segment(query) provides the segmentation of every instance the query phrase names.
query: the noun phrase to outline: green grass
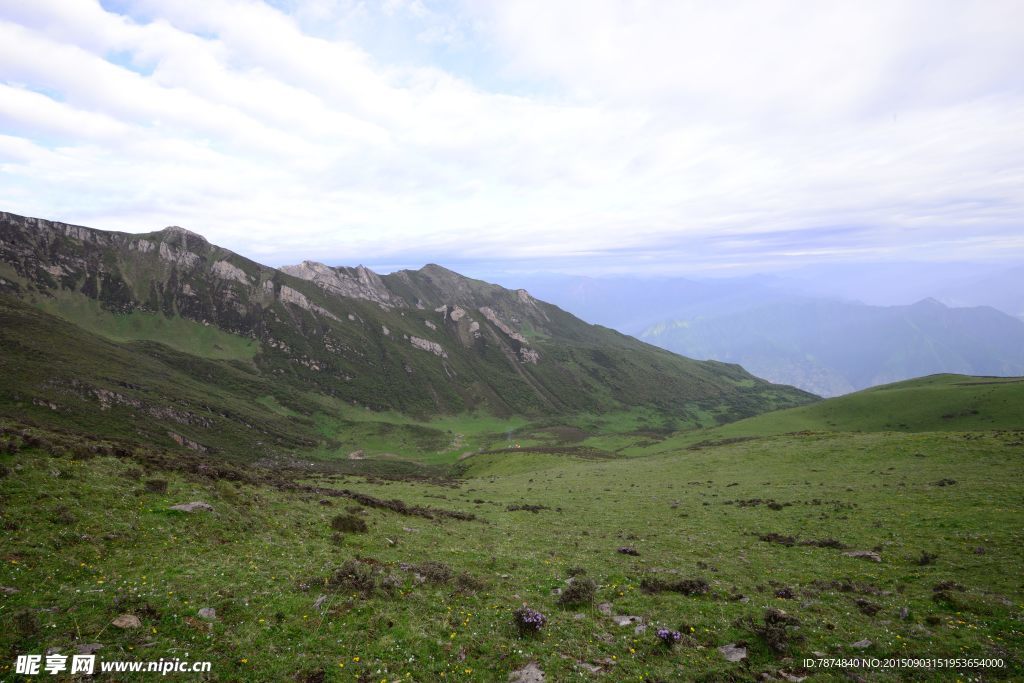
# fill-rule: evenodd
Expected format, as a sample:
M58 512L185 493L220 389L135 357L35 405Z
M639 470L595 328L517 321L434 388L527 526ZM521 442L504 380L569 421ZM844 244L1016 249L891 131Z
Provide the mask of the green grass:
M911 432L1016 429L1024 427L1024 378L992 378L945 374L930 376L877 387L806 406L767 413L706 430L682 432L663 442L662 449L678 448L700 442L783 434L803 431L826 432Z
M113 313L102 308L97 300L59 292L54 298L41 298L35 303L44 310L75 324L88 331L112 340L122 342L143 340L160 342L176 350L209 359L250 361L259 350L259 344L255 340L225 332L213 325L206 325L179 317L169 317L159 313L148 313L136 311L128 313Z
M774 436L716 447L631 459L587 460L568 455L511 452L471 457L457 487L322 474L298 474L298 480L426 506L474 513L477 521L431 520L367 508L368 533L333 538L328 521L352 501L280 490L271 481L237 484L145 467L170 483L167 493L143 493L133 460L101 457L79 460L30 448L1 457L5 548L0 584L21 589L0 603L0 647L12 655L101 641L100 659L210 659L216 680L287 680L323 669L330 680L499 680L529 660L536 660L553 681L585 678L576 662L611 662L609 680L745 679L761 671L798 670L800 660L817 650L831 656L1002 657L1010 668L985 672L986 680L1020 678L1024 592L1020 584L1023 433L1017 432L876 433ZM574 567L583 568L616 614L642 615L652 626L642 635L615 625L594 606L565 610L553 594ZM395 581L394 593L329 589L322 582L343 563L361 557ZM803 638L785 655L774 654L748 624L774 606L800 619ZM880 549L881 563L845 557L839 550L762 542L757 535L770 532L806 539L836 538L854 549ZM421 583L401 565L438 561L481 582L479 586ZM644 576L705 579L711 588L706 595L647 594L639 586ZM511 612L524 602L548 615L549 625L536 637L520 637L511 625ZM688 632L691 640L667 652L650 631L660 624ZM742 640L750 644L748 664L727 664L715 648ZM168 506L192 499L213 503L213 514L168 513ZM140 615L143 629L122 631L108 625L121 612ZM27 609L37 616L39 630L19 630L15 616ZM209 631L194 618L197 610L211 605L219 614ZM934 587L947 580L962 586L936 601ZM777 500L782 509L735 504L755 498ZM857 598L879 607L873 618L859 612ZM547 506L538 513L505 509L523 503ZM860 672L873 680L897 680L897 673ZM916 564L923 550L939 555L933 565ZM862 652L849 645L866 637L874 644ZM637 548L638 558L615 552L625 544ZM781 587L793 589L796 600L775 597ZM327 596L323 612L312 607L320 594ZM814 680L844 680L833 671Z

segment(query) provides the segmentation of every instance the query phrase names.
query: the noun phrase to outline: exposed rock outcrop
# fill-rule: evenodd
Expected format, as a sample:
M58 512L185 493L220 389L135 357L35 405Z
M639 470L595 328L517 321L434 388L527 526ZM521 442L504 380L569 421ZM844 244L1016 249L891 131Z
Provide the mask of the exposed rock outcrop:
M435 342L417 337L413 336L408 338L412 345L417 348L428 351L442 358L448 358L448 355L441 345Z
M299 278L313 282L330 293L341 296L371 301L387 308L406 305L404 301L390 292L378 274L361 265L354 268L339 267L333 268L321 263L310 261L304 261L298 265L281 267L281 271Z

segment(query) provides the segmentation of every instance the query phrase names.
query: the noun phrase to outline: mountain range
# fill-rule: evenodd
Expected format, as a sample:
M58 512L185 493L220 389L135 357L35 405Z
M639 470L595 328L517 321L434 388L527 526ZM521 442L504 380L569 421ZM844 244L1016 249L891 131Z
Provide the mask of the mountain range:
M869 304L838 295L854 291L855 274L842 269L831 284L817 271L807 270L793 276L764 275L714 279L546 276L524 277L531 290L577 314L686 356L737 363L761 378L796 386L822 396L834 396L881 384L935 373L954 373L1003 376L1024 374L1024 320L1005 312L1017 309L1022 282L1019 270L1000 270L983 277L973 268L952 269L960 274L943 284L933 269L907 266L940 295L904 305ZM870 299L882 300L882 280L896 276L897 268L867 268L880 279L863 290ZM892 296L897 299L920 291L909 286L895 287ZM988 300L1005 303L1006 310L976 304Z
M673 426L714 424L816 400L806 392L757 379L735 364L688 359L576 317L529 294L461 276L436 264L381 276L364 267L331 267L310 261L279 269L263 266L176 226L148 234L116 233L5 213L0 214L0 343L5 381L0 398L6 412L23 419L56 412L76 427L183 444L196 449L272 454L283 448L314 448L315 425L354 408L372 412L391 411L417 417L473 412L530 417L641 410L662 417Z

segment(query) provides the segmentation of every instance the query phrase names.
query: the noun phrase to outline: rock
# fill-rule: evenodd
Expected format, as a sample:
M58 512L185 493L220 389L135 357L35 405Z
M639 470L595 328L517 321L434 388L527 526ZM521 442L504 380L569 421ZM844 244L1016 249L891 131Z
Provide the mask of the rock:
M364 450L358 449L348 454L348 460L358 460L365 459L365 454Z
M83 644L78 644L76 647L78 654L87 655L94 654L105 646L99 643L85 643Z
M909 609L906 607L901 607L899 611L899 617L901 620L905 620L909 618Z
M732 662L741 661L747 657L747 650L745 647L734 644L728 644L717 648L718 650L727 661Z
M327 595L321 593L315 601L313 605L313 610L320 610L326 601L327 599Z
M875 562L881 562L881 556L876 551L864 551L852 551L844 552L843 555L849 557L869 560Z
M521 668L510 673L508 679L508 683L544 683L545 679L545 675L536 662L531 661Z
M612 604L605 602L607 603L600 603L597 608L599 612L605 615L610 616L612 615Z
M212 511L215 509L210 504L200 501L195 501L193 502L180 504L171 506L170 510L176 510L190 513L202 511Z
M205 607L198 610L197 614L200 618L211 621L215 620L217 617L215 609L210 607Z
M872 641L868 639L862 639L864 640L857 641L851 644L850 646L857 649L866 649L872 645Z
M630 615L616 615L612 617L615 624L621 627L624 627L636 624L642 624L644 619L640 616Z
M116 618L111 622L113 626L123 629L132 629L141 627L141 621L137 616L129 614L122 614Z
M0 586L0 593L7 595L12 595L20 592L18 588L6 586Z

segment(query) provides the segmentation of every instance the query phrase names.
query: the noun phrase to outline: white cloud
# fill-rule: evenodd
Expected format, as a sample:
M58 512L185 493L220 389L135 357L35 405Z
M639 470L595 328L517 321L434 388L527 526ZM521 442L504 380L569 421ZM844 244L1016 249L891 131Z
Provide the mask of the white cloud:
M569 258L580 262L617 253L643 267L670 268L678 258L702 265L744 256L753 262L826 255L858 257L954 253L960 241L978 254L986 240L1012 253L1024 205L1024 46L1022 5L1012 2L763 3L501 2L442 8L426 0L402 0L374 10L348 0L293 0L290 15L255 0L126 1L124 15L106 10L94 0L0 0L0 188L3 209L116 229L143 231L174 223L202 232L216 242L274 264L305 258L352 261ZM459 62L384 63L364 48L395 29L403 21L405 39L460 47ZM733 239L781 231L806 236L802 249ZM853 230L842 244L829 243L834 225Z

